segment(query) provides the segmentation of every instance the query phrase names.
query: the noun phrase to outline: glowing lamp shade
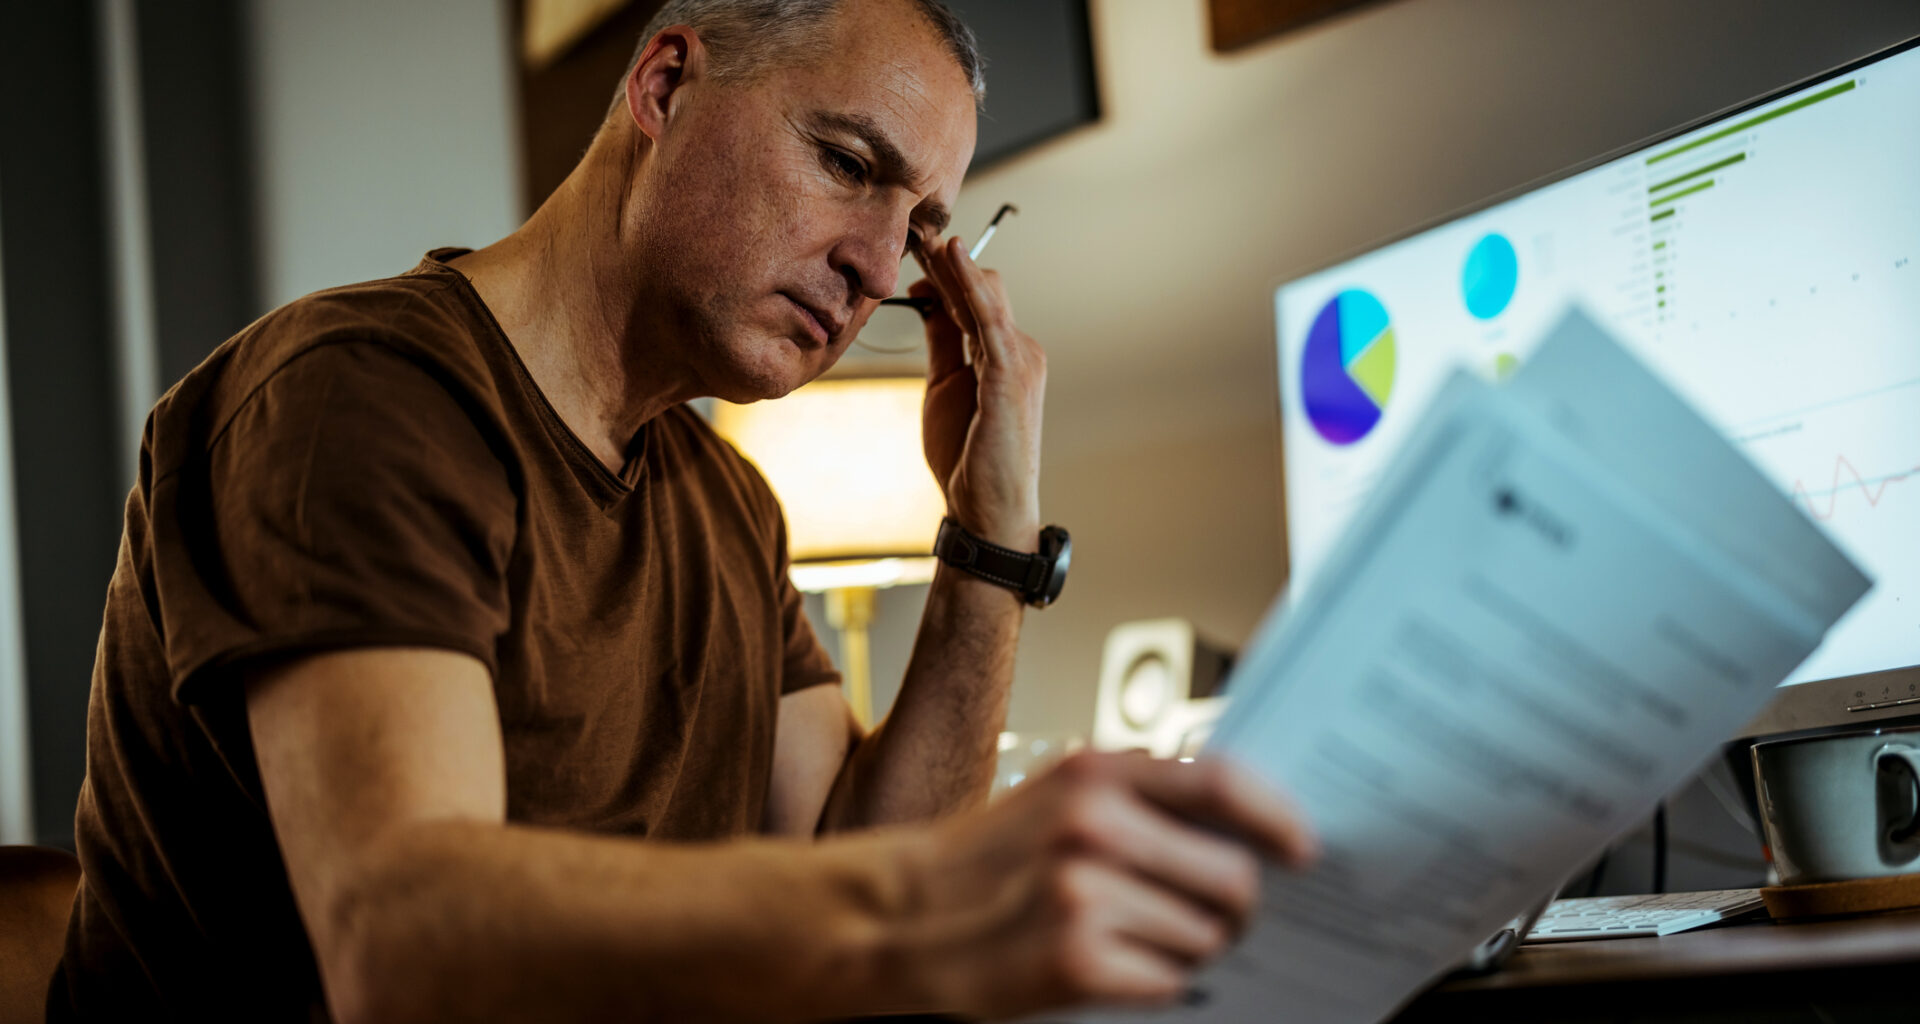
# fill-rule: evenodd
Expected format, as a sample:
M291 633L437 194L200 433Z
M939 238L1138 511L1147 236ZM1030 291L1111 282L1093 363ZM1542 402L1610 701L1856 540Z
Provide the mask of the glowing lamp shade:
M796 585L811 592L846 586L882 586L930 579L930 550L946 505L921 452L920 424L925 381L914 377L817 380L782 399L745 405L715 403L714 426L760 468L781 501L786 515Z

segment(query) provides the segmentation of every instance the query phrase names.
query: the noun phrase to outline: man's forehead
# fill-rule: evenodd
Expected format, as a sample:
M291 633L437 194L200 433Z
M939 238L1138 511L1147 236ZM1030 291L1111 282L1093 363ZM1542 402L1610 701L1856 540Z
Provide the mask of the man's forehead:
M845 0L818 42L813 56L796 69L806 108L860 120L912 160L916 170L930 179L962 174L972 155L977 102L970 82L945 41L910 0Z

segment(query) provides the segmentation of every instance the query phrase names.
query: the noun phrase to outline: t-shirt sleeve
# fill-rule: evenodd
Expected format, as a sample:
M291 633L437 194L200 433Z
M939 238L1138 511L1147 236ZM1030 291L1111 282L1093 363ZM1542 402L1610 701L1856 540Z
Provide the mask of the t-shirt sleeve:
M360 646L429 646L469 653L496 670L495 645L510 621L506 574L516 531L517 501L508 470L476 417L435 374L385 344L369 341L326 344L292 359L249 395L204 451L154 483L151 497L155 588L175 698L189 704L238 665L264 658Z

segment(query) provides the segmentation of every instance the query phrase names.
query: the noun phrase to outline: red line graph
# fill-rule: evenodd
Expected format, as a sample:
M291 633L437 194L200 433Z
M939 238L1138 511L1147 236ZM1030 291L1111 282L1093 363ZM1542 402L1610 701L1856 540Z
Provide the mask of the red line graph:
M1871 481L1867 480L1845 456L1836 456L1832 484L1825 494L1829 503L1824 513L1817 508L1813 497L1800 479L1795 480L1789 496L1804 503L1809 513L1817 520L1829 520L1834 514L1842 484L1842 475L1851 475L1853 481L1845 485L1848 490L1857 486L1871 508L1876 507L1890 485L1920 475L1920 465L1904 471L1888 474Z

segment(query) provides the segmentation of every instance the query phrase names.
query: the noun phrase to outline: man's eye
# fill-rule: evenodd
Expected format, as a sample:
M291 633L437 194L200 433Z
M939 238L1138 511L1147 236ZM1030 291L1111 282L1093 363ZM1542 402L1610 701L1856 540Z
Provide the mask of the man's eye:
M836 173L852 181L863 182L866 177L866 166L855 157L843 151L826 147L823 151L823 161Z
M922 242L922 237L919 231L909 230L906 242L906 253L910 253L919 248Z

